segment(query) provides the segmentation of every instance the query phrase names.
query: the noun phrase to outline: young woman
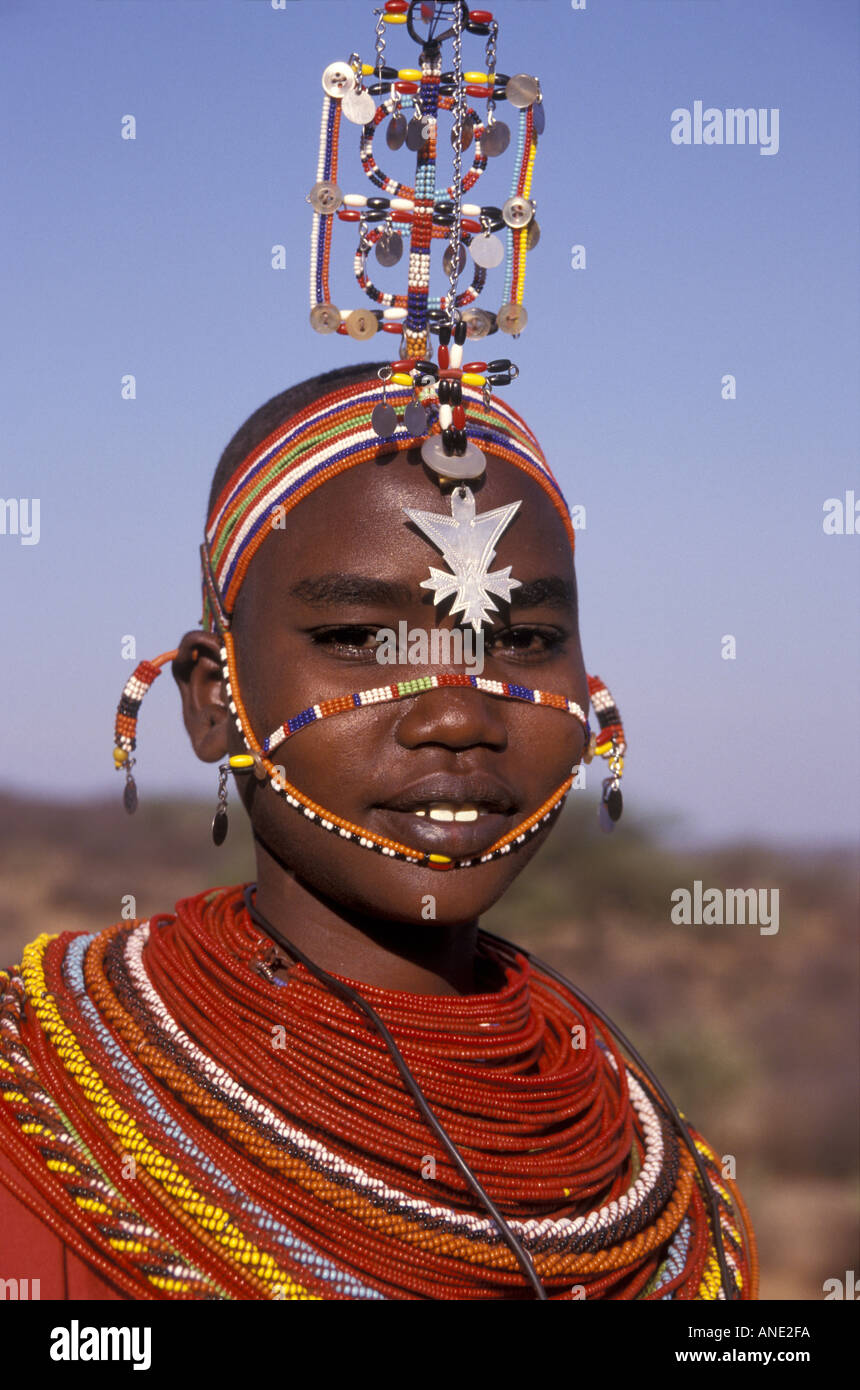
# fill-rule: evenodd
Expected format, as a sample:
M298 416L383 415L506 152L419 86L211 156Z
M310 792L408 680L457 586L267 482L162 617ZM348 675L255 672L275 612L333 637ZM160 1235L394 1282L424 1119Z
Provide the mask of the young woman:
M747 1299L756 1297L755 1245L738 1192L701 1136L686 1128L657 1081L624 1055L611 1026L566 981L522 950L482 932L479 922L549 835L577 767L597 749L619 772L624 733L607 688L586 673L579 641L572 537L567 509L534 434L513 410L464 385L472 441L486 461L458 480L427 464L420 438L378 436L370 420L383 395L374 367L318 377L272 400L249 419L224 452L212 485L203 558L205 620L168 655L138 669L119 706L117 759L130 778L139 700L169 658L181 693L184 721L197 756L224 768L215 837L224 833L227 767L232 768L255 840L257 884L209 891L147 921L37 940L0 980L0 1214L7 1259L40 1280L42 1298L530 1299ZM482 675L420 659L435 633L460 626L464 614L485 642ZM380 632L401 627L416 639L398 669L379 663ZM388 403L409 401L411 390L388 391Z

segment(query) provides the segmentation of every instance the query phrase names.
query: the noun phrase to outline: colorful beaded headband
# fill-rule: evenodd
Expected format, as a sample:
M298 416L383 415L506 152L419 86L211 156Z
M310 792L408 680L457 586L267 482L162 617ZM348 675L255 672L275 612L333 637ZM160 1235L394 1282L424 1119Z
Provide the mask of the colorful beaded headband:
M317 400L282 424L241 463L215 502L205 531L211 583L204 586L204 627L215 628L214 601L226 616L233 612L236 596L255 552L275 525L282 526L286 513L318 486L347 469L366 460L416 447L421 441L402 433L381 438L373 429L370 418L381 399L380 383L372 380L341 388ZM480 387L465 385L462 393L470 401L471 433L495 455L517 465L545 489L564 525L572 548L576 541L567 506L534 433L511 407L493 399L486 404ZM411 401L411 391L397 385L387 393L395 403ZM438 430L438 406L428 406L428 437Z

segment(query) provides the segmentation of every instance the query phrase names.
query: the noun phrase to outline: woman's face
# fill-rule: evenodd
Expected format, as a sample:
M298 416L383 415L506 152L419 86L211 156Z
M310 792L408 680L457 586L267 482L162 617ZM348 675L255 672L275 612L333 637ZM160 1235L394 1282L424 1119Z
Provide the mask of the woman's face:
M260 742L285 720L321 700L434 672L433 666L380 664L377 631L426 630L457 627L450 599L435 607L432 592L421 587L431 568L448 569L440 553L404 513L403 506L451 516L450 487L443 493L412 451L354 466L303 499L257 550L237 600L234 622L240 689L254 732ZM269 756L304 795L344 819L410 847L456 858L478 856L543 805L580 759L584 737L580 724L567 713L455 687L332 716L297 732ZM587 711L588 695L577 625L573 559L563 524L542 487L509 462L490 456L485 478L470 483L479 514L518 500L523 504L497 542L491 570L510 568L520 585L484 628L484 676L567 695ZM550 826L529 837L522 848L485 865L443 872L390 860L323 830L296 812L267 784L248 777L239 782L256 834L301 881L349 911L387 920L427 922L427 894L435 898L435 919L446 924L470 921L495 902L536 851ZM228 751L243 751L234 725Z

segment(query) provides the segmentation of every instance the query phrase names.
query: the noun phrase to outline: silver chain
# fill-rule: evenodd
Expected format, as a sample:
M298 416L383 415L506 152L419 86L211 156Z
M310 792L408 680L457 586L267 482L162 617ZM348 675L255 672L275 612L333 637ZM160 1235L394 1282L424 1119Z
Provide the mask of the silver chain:
M496 47L499 29L498 21L492 20L491 32L487 39L485 54L485 63L489 80L488 84L489 98L488 96L486 126L490 127L494 123L496 103L493 96L497 54Z
M449 277L449 292L448 315L452 328L460 317L456 307L456 289L460 271L460 255L462 212L462 140L465 106L465 96L462 73L462 59L463 7L460 0L456 0L454 19L454 38L453 42L455 93L453 180L452 188L454 207L454 219L452 224L450 242L451 267Z
M383 20L383 9L378 9L373 11L377 18L375 33L375 40L376 62L375 68L377 80L381 80L381 74L383 65L384 53L386 44L385 33L385 24Z

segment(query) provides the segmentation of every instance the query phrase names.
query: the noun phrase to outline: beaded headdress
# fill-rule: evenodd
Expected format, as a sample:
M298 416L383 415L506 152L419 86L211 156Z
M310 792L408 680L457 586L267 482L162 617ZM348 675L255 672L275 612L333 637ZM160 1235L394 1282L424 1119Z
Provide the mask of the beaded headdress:
M312 207L310 324L317 332L367 340L379 332L399 335L398 355L377 377L332 391L283 422L234 470L211 509L201 550L204 627L218 634L228 703L247 752L228 759L233 771L253 771L303 816L362 847L410 863L443 870L492 861L523 843L559 809L573 784L576 767L543 806L478 857L456 861L386 839L325 809L294 788L270 756L287 739L317 720L383 702L419 697L425 690L463 685L492 696L540 704L573 716L585 730L584 762L599 754L609 762L600 809L603 827L610 830L621 814L620 780L626 744L620 716L608 689L598 677L588 676L589 697L599 725L593 733L585 712L567 696L461 673L443 672L356 692L335 694L292 714L271 733L254 732L242 700L230 623L237 595L259 545L298 502L343 470L384 454L415 448L450 504L448 512L405 509L404 521L418 527L438 553L423 585L462 622L478 630L519 582L508 567L492 570L496 542L521 504L481 513L468 483L486 473L486 451L519 467L549 494L574 550L574 533L564 498L533 432L515 411L492 394L518 377L518 368L505 356L465 362L466 344L500 332L517 337L528 321L523 299L527 255L539 236L531 190L538 140L546 122L539 80L528 74L504 75L495 68L499 23L489 11L469 9L463 0L388 0L376 14L375 63L362 63L358 54L330 63L322 73L323 103L317 178L307 197ZM126 773L125 805L133 811L138 799L132 772L137 716L143 696L175 651L139 665L124 689L116 720L115 764ZM340 310L331 299L331 256L336 222L354 225L359 236L352 269L369 306ZM499 206L466 201L490 161L499 161L511 145L515 154L510 196ZM369 195L341 191L342 141L355 125L362 170L377 191ZM382 170L373 149L382 135L390 158L404 146L416 156L411 185ZM400 28L420 47L417 66L392 67L386 63L386 35ZM397 265L409 240L406 293L380 289L370 278L370 254L384 270ZM463 70L465 37L484 39L484 71ZM448 289L434 297L430 292L433 243L443 244L442 267ZM440 184L441 149L447 146L440 117L450 118L451 182ZM493 310L476 304L496 269L499 273ZM495 110L503 101L518 113L517 139ZM467 288L457 289L469 258L474 270ZM433 361L430 337L439 339Z

